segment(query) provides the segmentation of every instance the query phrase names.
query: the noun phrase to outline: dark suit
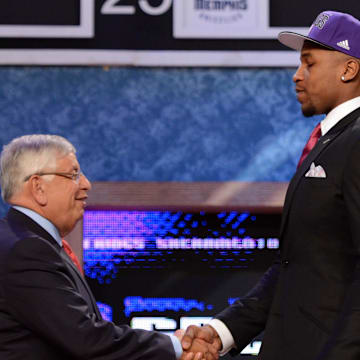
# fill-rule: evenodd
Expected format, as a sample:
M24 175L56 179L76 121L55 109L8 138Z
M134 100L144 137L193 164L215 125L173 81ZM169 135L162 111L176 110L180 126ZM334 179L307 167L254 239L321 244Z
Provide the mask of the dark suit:
M279 258L263 277L259 283L237 304L224 310L217 317L227 325L233 336L239 352L256 335L265 328L265 333L259 359L264 360L351 360L360 359L360 118L360 108L343 119L321 138L297 171L289 185L284 206L280 235L281 249ZM326 178L304 177L313 162L316 166L321 165L326 173Z
M55 360L90 359L112 360L153 359L176 360L172 342L168 336L158 333L132 329L127 326L117 326L102 319L92 294L86 283L65 253L48 233L27 216L11 208L6 218L0 221L0 360Z

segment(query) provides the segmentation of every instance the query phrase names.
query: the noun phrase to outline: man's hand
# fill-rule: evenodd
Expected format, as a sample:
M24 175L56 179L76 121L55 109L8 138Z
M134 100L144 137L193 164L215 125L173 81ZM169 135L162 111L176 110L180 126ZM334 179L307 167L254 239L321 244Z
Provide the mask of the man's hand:
M203 358L204 353L200 351L201 352L195 352L195 353L191 351L186 351L183 349L184 350L180 360L202 360ZM179 329L175 331L174 335L178 337L179 341L181 342L183 337L185 333L185 331L181 329Z
M185 333L180 337L182 338L181 343L184 350L183 356L181 360L198 360L202 359L209 360L217 360L219 356L218 353L222 346L221 341L217 333L210 325L206 325L202 327L198 327L193 325L188 327ZM193 357L190 356L191 353Z

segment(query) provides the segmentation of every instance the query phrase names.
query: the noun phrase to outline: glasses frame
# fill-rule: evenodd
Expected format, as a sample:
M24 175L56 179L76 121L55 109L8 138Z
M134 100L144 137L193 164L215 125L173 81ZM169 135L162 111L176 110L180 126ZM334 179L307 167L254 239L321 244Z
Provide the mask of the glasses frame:
M36 173L29 175L24 178L24 182L28 181L31 177L35 175L39 176L52 175L60 176L74 181L77 183L79 182L80 178L80 177L84 175L83 172L79 171L81 172L70 173L62 172L42 172Z

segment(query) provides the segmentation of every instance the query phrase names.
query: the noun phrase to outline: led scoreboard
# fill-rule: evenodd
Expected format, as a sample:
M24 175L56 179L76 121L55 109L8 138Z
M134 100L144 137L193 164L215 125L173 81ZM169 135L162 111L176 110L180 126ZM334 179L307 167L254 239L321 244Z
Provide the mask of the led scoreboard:
M185 328L191 324L205 324L214 315L243 295L253 286L262 274L272 262L279 247L278 233L280 224L280 214L257 214L233 211L213 212L94 210L87 210L84 215L83 232L84 264L85 273L97 300L104 318L119 323L128 324L133 327L172 333L179 328ZM241 358L256 358L261 342L260 338L254 340L242 353Z

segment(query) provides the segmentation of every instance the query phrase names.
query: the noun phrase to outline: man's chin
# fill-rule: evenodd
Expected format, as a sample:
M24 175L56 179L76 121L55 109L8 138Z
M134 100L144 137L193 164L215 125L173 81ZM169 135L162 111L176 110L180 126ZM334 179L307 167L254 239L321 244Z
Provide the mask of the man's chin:
M306 117L311 117L315 115L316 115L316 109L313 107L306 107L302 106L302 114Z
M83 211L80 215L80 213L76 217L75 219L75 215L71 220L69 219L66 224L60 231L60 235L63 237L67 235L72 232L77 224L83 217Z
M84 215L84 211L86 211L82 208L83 209L79 209L78 214L76 221L76 223L82 219Z

